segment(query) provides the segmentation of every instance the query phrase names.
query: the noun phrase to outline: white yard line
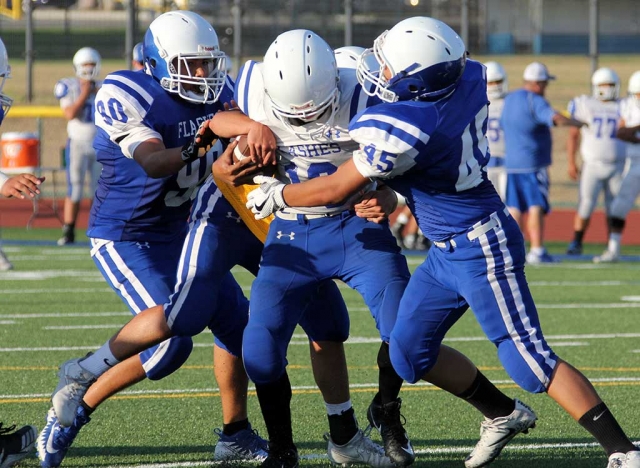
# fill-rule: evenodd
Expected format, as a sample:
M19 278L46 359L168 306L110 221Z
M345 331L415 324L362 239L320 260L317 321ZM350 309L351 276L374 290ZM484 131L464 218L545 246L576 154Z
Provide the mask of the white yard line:
M181 395L218 393L220 388L210 387L212 388L182 389L166 389L154 390L150 389L140 390L125 390L117 394L122 396L129 395L139 396L160 395ZM10 394L0 395L0 400L5 400L39 398L47 398L51 396L50 392L48 393L22 394ZM630 382L640 382L640 377L607 377L605 378L590 378L590 382L599 383ZM350 389L374 389L378 388L378 383L372 382L371 383L349 384ZM307 386L292 386L292 392L313 390L317 390L317 386L313 385ZM513 380L507 379L493 379L490 381L496 385L507 385L514 384ZM424 387L433 387L433 385L422 381L415 384L406 384L407 388ZM249 386L249 391L255 391L255 386Z
M557 443L535 444L523 444L513 443L505 447L504 451L528 451L526 452L554 449L563 449L599 447L599 444L595 443ZM117 465L105 468L176 468L202 466L209 466L221 464L224 462L202 461L194 461L190 462L158 463L153 464L131 465ZM468 453L474 448L471 446L462 446L458 447L438 447L414 450L417 455L428 455ZM304 460L318 460L327 459L326 453L313 453L300 456ZM640 445L640 441L635 441L634 444ZM606 461L604 455L602 455L603 461Z
M589 343L577 341L560 341L554 342L554 340L574 340L597 339L623 339L640 338L640 333L607 333L605 334L586 334L564 335L549 335L546 337L552 346L587 346ZM96 350L101 345L94 345L92 346L70 346L48 347L30 347L8 348L0 348L0 352L4 353L15 352L40 352L84 350ZM360 344L379 343L380 337L368 337L352 336L345 344ZM483 336L469 336L465 337L458 337L444 338L448 342L472 342L485 341L488 339ZM297 340L292 340L290 344L293 345L308 346L308 341L304 337ZM209 348L213 346L213 343L194 343L194 347L203 348ZM59 329L65 329L63 326Z

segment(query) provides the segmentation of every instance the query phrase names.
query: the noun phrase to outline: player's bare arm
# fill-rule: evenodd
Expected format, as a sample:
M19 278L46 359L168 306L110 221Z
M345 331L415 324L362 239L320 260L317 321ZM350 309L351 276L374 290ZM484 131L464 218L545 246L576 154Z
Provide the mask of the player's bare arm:
M11 197L23 199L27 196L33 198L41 192L38 187L45 179L45 177L36 177L34 174L24 173L8 178L3 181L3 175L0 173L0 195L8 198Z
M556 113L553 117L553 122L554 126L567 126L579 128L589 125L586 123L570 117L566 117L560 113Z
M237 108L233 108L223 112L218 112L209 122L209 128L218 135L224 138L231 138L240 135L247 135L247 143L250 151L249 156L253 159L259 158L261 165L272 165L276 164L275 153L277 146L275 137L270 129L266 126L249 118Z
M302 183L290 184L286 186L283 193L285 202L290 206L318 206L332 204L342 202L351 195L356 193L372 181L368 178L362 176L354 164L353 160L349 160L338 168L336 172L328 176L319 177Z
M142 167L149 176L153 178L159 178L178 173L186 164L203 156L208 148L215 143L218 137L215 133L211 131L205 121L200 127L190 142L181 147L167 149L163 141L157 138L151 138L139 144L134 151L133 157Z
M637 135L640 130L640 125L635 126L631 127L627 127L624 119L620 119L619 125L617 130L616 137L621 140L632 143L640 143L640 139Z
M569 177L573 180L577 180L579 177L580 171L577 166L576 159L576 154L580 139L580 130L576 127L571 127L569 130L569 136L567 142L568 171Z

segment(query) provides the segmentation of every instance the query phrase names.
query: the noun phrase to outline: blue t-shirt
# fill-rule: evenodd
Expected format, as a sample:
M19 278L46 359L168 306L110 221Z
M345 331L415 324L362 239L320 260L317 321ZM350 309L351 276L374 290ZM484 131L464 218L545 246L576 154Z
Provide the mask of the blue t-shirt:
M505 139L505 164L507 172L514 173L534 172L551 164L551 153L552 143L550 127L553 126L553 117L556 113L544 97L524 89L520 89L506 95L501 118L501 124Z

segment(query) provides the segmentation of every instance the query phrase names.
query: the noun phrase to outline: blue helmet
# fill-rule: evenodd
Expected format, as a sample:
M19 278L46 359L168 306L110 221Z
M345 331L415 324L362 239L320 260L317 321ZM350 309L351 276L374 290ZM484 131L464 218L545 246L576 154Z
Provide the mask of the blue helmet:
M357 70L358 79L367 94L376 95L386 102L392 102L416 99L437 100L453 91L462 75L466 64L466 50L463 41L448 25L436 19L425 17L413 17L400 22L391 29L383 33L375 40L373 48L367 50L360 55ZM373 53L380 66L380 73L372 73L365 64L367 58ZM389 80L382 75L386 69L390 75Z
M197 14L189 11L171 11L161 15L151 23L144 37L143 48L145 68L161 85L167 92L175 93L186 100L199 103L212 103L217 100L224 85L226 77L226 55L220 50L217 34L211 25L203 18ZM189 60L204 60L206 68L204 78L192 75L189 68Z

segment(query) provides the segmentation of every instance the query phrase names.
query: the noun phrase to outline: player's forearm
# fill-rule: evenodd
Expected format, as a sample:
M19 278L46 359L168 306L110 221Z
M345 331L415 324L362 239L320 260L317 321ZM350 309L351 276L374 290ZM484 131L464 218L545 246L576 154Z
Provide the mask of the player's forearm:
M137 148L134 154L134 158L151 178L160 178L169 176L178 173L185 165L181 155L181 148L177 148L163 149L151 152L139 151L142 148Z
M338 168L336 172L328 176L323 176L301 183L287 185L283 192L283 197L287 205L305 207L318 206L341 203L350 196L356 193L371 181L367 178L363 177L357 170L351 160Z
M555 126L568 126L573 127L580 128L586 125L586 123L575 119L571 117L566 117L560 113L556 113L553 117L553 122Z
M212 131L217 135L223 138L231 138L240 135L247 135L253 126L261 124L251 119L237 108L232 110L219 112L211 119L209 126Z

